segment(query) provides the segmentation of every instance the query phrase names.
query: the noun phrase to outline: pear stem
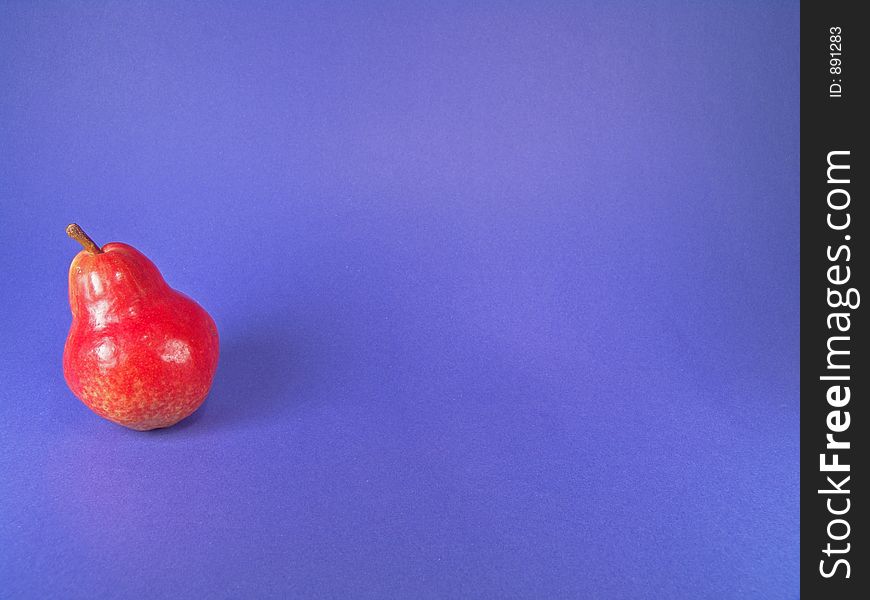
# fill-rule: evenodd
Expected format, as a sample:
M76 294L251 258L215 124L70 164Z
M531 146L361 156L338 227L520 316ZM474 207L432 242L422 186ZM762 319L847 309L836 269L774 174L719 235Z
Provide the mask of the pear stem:
M89 252L96 254L100 254L103 252L100 248L82 229L78 224L73 223L67 226L66 232L69 237L77 241Z

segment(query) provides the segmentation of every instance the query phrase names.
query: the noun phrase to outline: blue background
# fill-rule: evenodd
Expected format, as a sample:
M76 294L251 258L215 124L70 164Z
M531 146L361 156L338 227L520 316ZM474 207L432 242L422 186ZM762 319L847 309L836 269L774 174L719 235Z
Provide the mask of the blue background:
M540 2L336 5L241 3L32 3L0 2L0 320L0 597L416 598L794 598L798 596L799 40L797 3ZM63 233L75 220L99 242L128 241L155 261L171 285L193 296L213 314L222 336L222 356L212 393L199 413L175 428L144 434L126 430L92 415L64 386L60 359L69 321L66 268L79 247Z

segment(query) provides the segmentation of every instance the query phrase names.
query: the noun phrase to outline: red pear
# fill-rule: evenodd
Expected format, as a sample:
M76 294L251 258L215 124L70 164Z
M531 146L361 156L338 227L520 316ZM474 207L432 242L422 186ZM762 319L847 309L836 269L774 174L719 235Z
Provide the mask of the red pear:
M137 431L171 426L193 413L203 402L211 386L218 362L219 342L216 326L209 314L193 300L171 288L153 263L135 248L122 243L109 243L100 248L76 224L67 227L67 233L84 247L73 260L69 272L69 298L73 319L64 350L63 363L65 379L73 393L96 414Z

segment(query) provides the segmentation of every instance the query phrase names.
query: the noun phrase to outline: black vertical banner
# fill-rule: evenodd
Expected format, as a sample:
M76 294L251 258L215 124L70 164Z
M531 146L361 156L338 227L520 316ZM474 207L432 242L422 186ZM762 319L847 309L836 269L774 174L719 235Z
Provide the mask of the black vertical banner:
M868 333L865 302L870 302L870 292L865 285L870 264L866 251L870 228L870 213L867 209L868 156L865 120L870 106L865 90L870 65L865 56L870 23L858 17L858 3L816 2L801 4L801 476L801 597L833 599L870 598L867 524L868 496L857 491L869 489L870 477L867 467L870 413L863 407L870 397L870 363L867 358Z

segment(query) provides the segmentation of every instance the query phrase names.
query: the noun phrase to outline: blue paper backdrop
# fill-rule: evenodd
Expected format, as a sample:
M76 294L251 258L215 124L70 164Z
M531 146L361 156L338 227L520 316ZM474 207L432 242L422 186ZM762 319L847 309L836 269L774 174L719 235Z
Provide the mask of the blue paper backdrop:
M0 596L16 598L552 598L784 599L798 596L799 18L797 2L672 2L345 3L5 2L0 10ZM172 285L197 299L216 318L222 338L221 366L203 410L176 428L145 434L128 431L90 414L64 386L60 357L69 322L66 270L78 247L63 232L75 220L101 243L124 240L151 256Z

